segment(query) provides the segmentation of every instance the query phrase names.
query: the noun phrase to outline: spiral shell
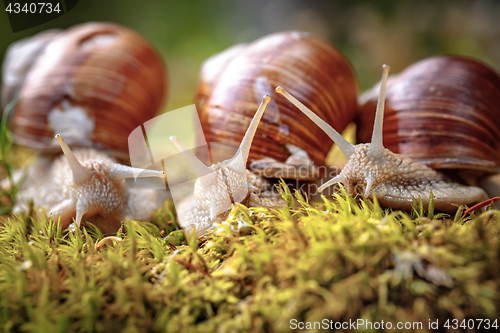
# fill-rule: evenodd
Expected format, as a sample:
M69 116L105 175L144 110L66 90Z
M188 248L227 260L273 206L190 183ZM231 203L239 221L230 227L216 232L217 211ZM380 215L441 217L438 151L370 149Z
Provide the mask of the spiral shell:
M469 169L490 172L500 172L500 76L493 69L474 59L458 56L438 56L425 59L412 65L399 74L390 78L388 83L384 121L384 145L390 150L436 169ZM358 115L358 129L357 138L358 142L369 142L372 131L376 104L376 89L372 89L359 98L361 106Z
M19 93L20 100L15 109L11 121L12 136L18 144L40 149L58 148L53 139L55 133L63 134L70 145L74 147L91 147L104 150L128 152L128 136L131 131L156 115L166 96L166 71L162 60L156 50L141 36L127 28L112 23L85 23L71 28L58 34L46 45L29 70Z
M284 86L327 122L340 131L353 120L357 106L357 83L351 66L341 53L328 44L305 33L293 32L283 32L267 36L247 45L237 45L208 59L204 64L199 81L196 99L196 104L206 142L222 142L236 145L240 142L263 95L270 95L272 100L267 109L253 143L248 162L266 157L271 157L282 162L291 154L285 145L290 144L303 148L317 165L323 165L331 146L331 140L306 117L283 98L274 92L274 88L279 85ZM224 158L231 156L229 152Z

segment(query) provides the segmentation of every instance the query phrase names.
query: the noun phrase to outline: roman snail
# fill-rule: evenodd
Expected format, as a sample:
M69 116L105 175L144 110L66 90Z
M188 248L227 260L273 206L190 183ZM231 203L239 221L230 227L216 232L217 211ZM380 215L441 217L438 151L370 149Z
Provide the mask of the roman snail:
M127 159L129 146L145 143L128 142L129 133L156 115L166 97L166 79L164 63L154 47L132 30L111 23L86 23L49 36L49 41L37 46L40 50L38 56L32 58L31 66L17 65L27 70L15 83L20 86L14 89L4 88L3 91L18 91L19 101L13 110L10 119L12 135L16 143L43 151L36 163L29 167L26 179L19 193L14 213L26 209L27 200L33 199L35 206L42 208L66 228L75 217L77 225L86 220L94 223L105 233L115 233L124 218L147 220L158 206L156 193L153 189L131 188L126 184L124 178L148 176L165 178L163 171L136 169L117 163L114 158ZM64 156L48 155L62 149ZM76 148L72 153L69 147ZM8 96L16 97L15 93Z
M124 219L128 218L140 220L148 220L154 210L158 208L155 190L128 187L125 178L144 177L155 177L166 178L163 171L139 169L117 163L108 155L97 150L88 148L79 149L72 152L61 135L57 134L54 138L60 145L64 155L51 162L43 159L32 167L20 194L20 203L15 210L19 210L24 204L23 199L32 199L36 205L44 208L49 216L62 224L63 228L67 227L74 219L77 226L81 226L83 218L93 223L105 234L115 233Z
M498 184L498 174L500 170L500 96L500 76L498 72L478 60L468 57L447 55L426 58L410 66L399 74L389 77L387 89L387 99L384 124L384 141L388 149L438 170L455 180L472 185L479 185L486 190L489 196L498 196L500 191ZM360 96L360 107L357 119L358 130L357 135L358 142L366 142L367 136L371 129L375 112L376 94L376 87Z
M252 163L263 161L266 166L272 165L281 171L287 168L292 171L273 176L286 178L317 179L319 175L315 165L324 165L326 156L330 148L320 144L327 139L325 134L308 130L315 125L303 115L289 106L285 99L274 93L274 87L282 82L289 83L295 93L312 100L321 95L326 96L311 106L315 111L329 119L332 125L341 131L354 118L357 105L357 89L356 80L350 65L343 55L328 44L305 33L295 32L284 32L266 36L248 45L237 45L206 60L201 71L195 101L203 132L198 134L198 146L207 142L210 148L212 167L208 168L172 137L173 142L197 170L198 178L194 187L194 193L176 206L180 225L189 232L195 230L198 235L205 233L214 223L225 218L234 203L240 202L249 206L262 205L269 207L279 207L284 205L283 200L273 192L273 186L257 173L245 169ZM301 168L307 168L307 172L297 172L291 162L297 161ZM258 107L263 95L269 96ZM197 150L202 159L209 160ZM241 141L240 148L234 147Z
M279 87L275 90L284 96L309 117L338 145L348 160L340 174L321 186L320 190L339 182L343 184L351 195L356 194L356 186L366 198L375 195L382 205L400 209L409 210L416 199L421 198L424 206L428 207L431 191L435 197L434 202L435 208L443 211L454 212L462 204L470 204L481 199L486 199L486 194L480 187L463 185L454 181L443 174L432 169L403 155L396 154L383 146L383 135L384 107L389 66L384 65L384 73L381 83L371 140L369 144L363 143L356 145L349 143L337 132L283 88ZM402 97L407 99L407 103L413 101L424 107L428 106L429 100L413 100L409 94L402 94ZM424 86L432 93L439 88L439 79ZM465 108L472 118L474 115L474 109ZM431 111L427 116L434 122L433 115ZM417 80L410 80L407 84L415 84ZM489 93L495 88L487 85ZM439 75L446 76L446 70ZM496 112L493 108L488 112ZM439 112L435 117L440 117ZM437 101L435 105L441 105Z

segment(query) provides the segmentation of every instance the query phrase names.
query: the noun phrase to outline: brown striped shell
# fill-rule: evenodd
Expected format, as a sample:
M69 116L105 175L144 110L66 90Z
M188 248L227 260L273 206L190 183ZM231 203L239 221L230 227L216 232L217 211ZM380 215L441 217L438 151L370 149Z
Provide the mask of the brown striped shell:
M324 160L331 147L331 141L325 133L317 128L310 120L282 97L273 91L279 85L286 88L327 122L339 131L343 130L347 124L353 120L357 106L357 83L351 66L341 53L327 43L304 33L296 32L283 32L266 36L250 44L234 46L225 51L210 58L205 62L200 75L196 99L196 104L205 138L207 142L219 142L237 145L241 140L263 96L267 94L272 98L262 120L253 143L248 162L266 157L271 157L281 162L285 161L290 154L285 144L292 144L305 150L317 165L324 165Z
M390 150L436 169L470 169L491 172L500 172L500 76L493 69L474 59L458 56L437 56L422 60L410 66L398 75L391 76L388 82L383 129L384 145ZM360 97L357 138L358 142L370 142L377 99L377 86Z
M163 61L157 51L141 36L127 28L112 23L85 23L71 28L56 35L44 47L29 70L19 93L20 100L15 109L11 119L11 127L15 141L22 145L45 150L54 147L56 151L61 150L53 139L55 133L61 133L72 147L90 147L121 152L128 152L128 136L135 128L156 115L166 97L166 72Z

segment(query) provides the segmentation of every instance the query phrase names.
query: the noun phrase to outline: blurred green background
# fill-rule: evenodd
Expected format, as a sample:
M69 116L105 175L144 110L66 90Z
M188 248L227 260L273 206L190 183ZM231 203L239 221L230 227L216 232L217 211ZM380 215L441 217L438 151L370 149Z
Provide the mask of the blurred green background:
M352 63L357 73L361 92L374 84L380 78L380 67L382 63L390 63L393 69L392 73L397 73L412 63L427 56L446 53L467 55L479 58L498 70L500 69L500 1L485 0L473 1L431 1L427 0L393 1L386 0L368 1L301 1L297 0L247 1L213 0L170 1L150 0L146 1L128 0L82 0L75 8L63 16L40 26L14 34L10 28L5 10L0 13L0 53L3 59L7 46L12 42L50 28L65 28L75 24L90 21L112 21L132 28L141 33L157 47L166 61L169 72L169 97L165 110L175 109L192 103L201 62L211 55L236 43L249 42L269 33L286 30L303 30L329 41L342 51Z

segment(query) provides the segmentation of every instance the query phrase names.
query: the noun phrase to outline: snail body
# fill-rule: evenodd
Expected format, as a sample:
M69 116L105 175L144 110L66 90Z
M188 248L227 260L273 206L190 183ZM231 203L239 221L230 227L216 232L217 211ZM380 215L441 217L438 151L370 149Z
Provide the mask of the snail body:
M129 147L143 142L129 142L129 133L156 115L166 96L166 77L163 62L155 49L139 35L127 28L111 23L86 23L61 32L48 34L42 42L34 41L34 48L41 50L37 56L29 55L34 63L29 66L17 64L27 72L18 75L15 88L4 87L3 91L8 91L10 98L20 98L10 117L13 140L18 144L41 151L36 162L27 168L27 177L20 189L13 212L18 212L27 208L27 202L32 199L36 208L40 208L65 228L74 220L79 227L85 220L93 223L105 233L114 233L125 218L147 221L161 204L155 190L128 186L124 178L151 177L166 177L162 171L136 169L116 162L115 158L127 159ZM64 156L53 156L62 149ZM75 151L70 150L63 137Z
M56 138L65 154L51 162L48 158L42 158L29 169L28 175L18 197L19 198L13 212L17 213L26 209L26 201L31 198L36 205L43 208L47 214L60 223L63 228L67 228L72 222L74 217L77 227L81 226L83 217L97 226L105 234L115 233L124 219L148 220L154 210L158 208L156 191L149 189L129 188L125 182L125 178L144 177L157 177L164 178L165 174L161 171L137 169L117 163L114 159L106 154L90 148L77 150L73 153L64 141L61 135L56 135Z

